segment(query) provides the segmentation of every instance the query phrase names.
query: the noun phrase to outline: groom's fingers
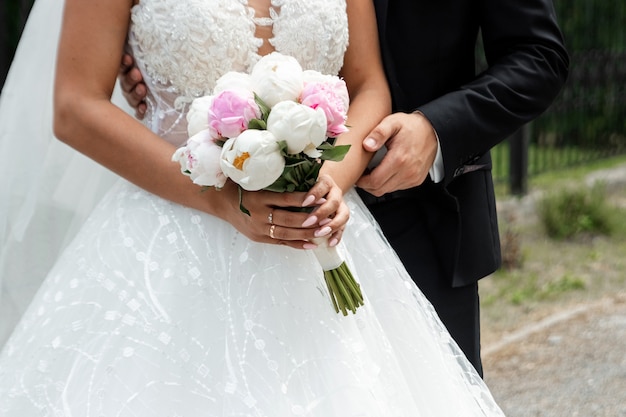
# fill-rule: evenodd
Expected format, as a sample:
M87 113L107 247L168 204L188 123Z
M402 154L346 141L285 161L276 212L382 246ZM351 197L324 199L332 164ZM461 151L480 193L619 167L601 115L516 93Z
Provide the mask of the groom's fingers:
M356 186L376 196L380 196L388 192L393 191L393 183L392 179L397 175L399 167L395 165L393 159L388 154L393 141L402 128L401 113L394 113L384 118L367 136L363 141L363 148L369 152L376 152L384 146L387 146L387 153L373 169L363 176L357 181Z
M118 76L122 90L126 94L130 94L140 80L141 78L140 74L137 69L133 65L134 62L131 56L126 53L122 58L122 60ZM136 73L132 70L137 70ZM136 77L139 73L139 78Z
M384 118L365 138L362 143L364 149L369 152L376 152L385 145L387 141L395 135L399 130L401 126L397 119L396 114L392 114Z
M397 175L397 168L390 157L382 159L379 165L367 174L364 175L357 181L356 186L375 196L381 196L388 192L394 191L392 184L393 177Z
M132 68L133 64L133 60L132 56L128 54L124 54L120 65L120 69L119 71L120 75L124 74L130 70Z
M147 89L140 71L134 64L133 58L128 53L123 55L118 76L123 94L129 105L135 109L137 118L142 119L147 109L145 101L147 93Z

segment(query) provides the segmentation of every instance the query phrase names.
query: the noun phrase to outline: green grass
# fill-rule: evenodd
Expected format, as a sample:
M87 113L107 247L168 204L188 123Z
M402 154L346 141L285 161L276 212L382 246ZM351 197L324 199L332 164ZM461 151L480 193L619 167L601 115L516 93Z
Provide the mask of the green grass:
M529 182L530 186L538 188L552 188L566 179L570 182L582 182L586 176L595 171L609 169L617 167L626 164L626 154L609 158L602 159L566 168L542 173L532 177Z
M573 291L584 290L587 285L584 279L576 276L569 272L564 273L563 275L553 279L547 279L536 271L527 275L521 275L518 271L513 273L504 271L499 271L492 277L496 282L497 290L491 291L483 296L482 302L483 306L492 306L498 301L512 304L517 306L532 303L555 300L566 293Z
M557 185L568 184L577 184L582 182L587 175L595 171L609 169L626 164L626 155L621 155L608 158L600 159L585 163L544 172L534 175L529 175L528 182L528 190L549 190L554 189ZM506 181L495 181L496 198L505 198L511 196L509 185ZM494 178L503 178L502 176L498 177L495 170L497 161L494 161ZM508 171L508 165L504 168L499 169Z
M553 311L624 292L626 287L626 212L623 205L626 200L626 181L607 184L608 193L600 198L618 217L609 235L587 232L569 238L553 239L548 236L539 216L500 216L499 221L502 241L516 249L518 263L512 268L499 270L486 279L480 281L481 307L484 333L487 340L495 334L509 331L520 326L522 321L543 317ZM559 191L580 189L592 194L587 186L586 177L597 171L626 166L626 156L621 156L534 176L529 179L528 191L537 197L532 198L536 214L542 197L554 195ZM511 196L505 184L497 184L497 200L516 199ZM582 217L581 224L588 224L589 218Z
M528 151L528 173L531 177L545 173L568 169L572 167L583 166L588 166L597 162L607 159L606 151L601 149L589 149L577 147L565 147L539 146L535 144L530 144ZM492 152L493 162L493 175L497 180L508 178L510 169L509 146L508 142L503 142L495 147Z

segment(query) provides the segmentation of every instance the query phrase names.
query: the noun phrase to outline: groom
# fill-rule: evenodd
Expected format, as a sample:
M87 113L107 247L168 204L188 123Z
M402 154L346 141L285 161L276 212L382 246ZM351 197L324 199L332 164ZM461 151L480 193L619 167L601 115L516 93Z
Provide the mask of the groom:
M364 142L364 147L372 152L384 147L387 151L379 164L359 180L360 193L413 278L431 302L454 338L481 375L478 287L477 281L500 267L500 248L489 149L545 110L551 103L565 82L569 62L551 0L447 0L438 2L414 0L375 0L381 50L393 100L394 113L383 120ZM480 31L489 68L475 76L474 50L476 37Z
M378 164L357 183L360 193L413 278L434 306L453 337L481 375L478 287L477 281L500 266L500 251L489 149L545 110L557 94L566 79L568 59L550 0L447 0L438 2L414 0L374 0L377 14L382 55L393 99L395 113L387 117L365 140L363 146L372 152L384 147L387 151ZM120 79L132 104L141 101L146 92L138 71L129 69L133 60L126 55ZM490 68L475 76L474 46L480 29ZM138 104L138 116L145 108L145 104Z

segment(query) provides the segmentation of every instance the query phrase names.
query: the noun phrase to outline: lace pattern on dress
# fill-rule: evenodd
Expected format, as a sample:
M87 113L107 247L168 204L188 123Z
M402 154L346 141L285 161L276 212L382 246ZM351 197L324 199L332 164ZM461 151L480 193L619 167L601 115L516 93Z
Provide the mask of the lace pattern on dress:
M276 50L295 57L305 69L313 69L324 73L337 74L341 68L348 40L346 5L344 0L331 2L320 0L297 1L291 0L272 0L269 18L255 17L255 10L244 0L143 0L132 9L129 45L145 78L149 88L148 112L143 122L152 130L173 143L180 144L186 139L186 122L184 115L190 102L195 98L209 93L220 76L229 71L248 72L260 57L258 51L264 40L255 36L257 26L273 26L273 37L268 41Z

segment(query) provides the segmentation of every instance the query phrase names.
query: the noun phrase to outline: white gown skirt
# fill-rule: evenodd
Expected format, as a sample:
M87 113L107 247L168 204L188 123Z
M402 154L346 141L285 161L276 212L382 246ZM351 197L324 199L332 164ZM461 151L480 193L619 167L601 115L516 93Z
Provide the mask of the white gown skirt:
M353 214L340 247L362 287L366 300L356 315L343 316L333 311L318 262L311 252L252 242L222 220L166 201L122 181L110 191L57 262L0 355L0 415L4 417L65 416L96 417L333 416L414 417L490 416L503 415L483 383L450 337L433 310L407 274L355 191L346 196Z

